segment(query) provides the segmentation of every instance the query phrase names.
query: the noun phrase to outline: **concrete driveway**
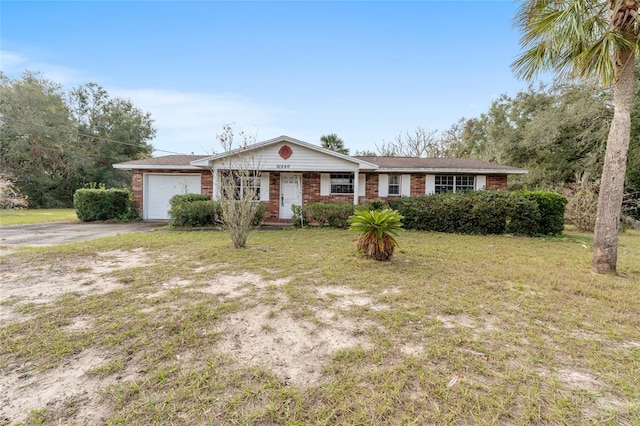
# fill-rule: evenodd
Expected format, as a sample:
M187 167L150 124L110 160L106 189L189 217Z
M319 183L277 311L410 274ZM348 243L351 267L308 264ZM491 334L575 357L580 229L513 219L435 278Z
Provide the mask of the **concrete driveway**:
M135 232L150 232L155 228L164 225L164 223L141 222L129 223L90 223L75 222L71 223L43 223L0 226L0 246L21 246L46 246L77 242Z

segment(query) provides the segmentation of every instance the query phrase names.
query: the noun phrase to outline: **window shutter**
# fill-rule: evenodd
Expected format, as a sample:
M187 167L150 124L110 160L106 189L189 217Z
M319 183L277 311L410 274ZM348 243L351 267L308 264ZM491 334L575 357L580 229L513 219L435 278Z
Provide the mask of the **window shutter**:
M378 196L381 197L387 197L388 195L388 175L386 174L380 174L379 177L379 189Z
M261 174L260 191L260 201L269 201L269 173L267 172L262 172Z
M401 177L401 195L403 196L410 197L411 193L411 175L409 174L403 174Z
M366 196L366 175L361 173L360 175L359 173L358 186L359 187L358 194L360 196Z
M425 194L427 195L434 194L435 192L435 175L428 174L426 175L425 176Z
M320 180L320 195L322 196L326 196L330 195L331 186L330 175L329 173L321 173Z
M486 175L477 175L475 180L477 181L475 182L476 186L475 189L478 190L482 190L486 189Z

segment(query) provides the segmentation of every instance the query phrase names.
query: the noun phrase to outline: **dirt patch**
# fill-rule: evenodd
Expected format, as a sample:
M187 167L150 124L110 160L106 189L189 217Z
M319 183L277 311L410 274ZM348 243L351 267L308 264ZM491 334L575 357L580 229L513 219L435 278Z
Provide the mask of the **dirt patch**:
M32 410L46 408L52 411L64 413L62 417L73 419L72 423L92 425L91 424L103 424L110 414L103 391L110 385L126 378L121 375L113 375L101 378L91 374L91 369L104 363L108 360L104 353L95 349L90 349L73 356L57 367L43 372L20 366L7 368L3 371L0 382L0 422L7 418L11 424L25 421Z
M271 286L279 287L289 281L284 279L271 281L267 280L263 280L260 276L250 273L237 274L239 275L218 274L206 285L197 289L200 291L227 298L233 298L246 296L250 294L254 294L258 291L263 290Z
M98 294L109 292L123 285L117 279L107 276L112 272L126 268L144 266L149 264L147 256L140 248L129 252L118 250L103 252L94 257L88 258L83 265L66 261L62 261L54 263L25 265L14 259L3 259L2 267L5 272L1 275L2 284L0 288L0 324L13 321L23 320L30 317L15 310L19 305L31 303L38 304L50 303L63 294L72 292Z
M218 274L206 281L171 278L150 291L145 297L159 297L175 288L214 294L222 299L235 298L248 302L247 308L222 318L215 330L221 336L216 349L229 355L241 366L265 366L284 382L299 385L308 385L323 381L323 368L337 350L355 347L369 347L370 343L365 331L369 324L354 322L344 315L346 310L367 308L382 309L367 293L344 286L313 287L308 290L323 302L320 307L314 307L306 317L271 303L261 303L264 297L284 302L289 299L282 287L288 283L289 279L265 280L255 274ZM104 395L109 386L128 379L123 373L97 375L90 370L113 361L108 354L90 348L68 358L50 370L40 371L25 365L6 366L0 374L0 422L24 422L32 410L45 408L56 417L72 423L85 424L99 424L109 417L111 404ZM143 250L126 251L115 250L101 253L80 265L64 261L26 266L11 258L5 258L3 284L0 288L0 323L27 320L30 316L19 311L21 305L52 303L58 297L70 292L89 294L107 293L124 285L109 275L115 271L148 265L151 261ZM95 318L79 316L63 330L73 332L90 330L94 324ZM190 357L179 355L175 358L187 368ZM401 351L409 355L418 352L419 348L408 347ZM137 362L129 362L126 370L139 371Z
M337 350L358 346L366 346L368 342L363 336L356 336L358 328L353 322L343 319L339 322L335 321L326 326L320 326L309 320L296 318L285 311L274 315L267 306L260 305L254 308L231 315L224 320L220 326L224 336L220 345L221 349L232 354L234 358L244 365L262 365L268 367L285 382L300 385L316 383L322 377L322 368L328 360L329 355Z

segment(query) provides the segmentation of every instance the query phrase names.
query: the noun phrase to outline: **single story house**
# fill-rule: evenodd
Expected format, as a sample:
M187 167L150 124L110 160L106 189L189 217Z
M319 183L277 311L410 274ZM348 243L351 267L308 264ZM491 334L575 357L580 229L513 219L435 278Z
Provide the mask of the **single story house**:
M365 201L405 196L414 197L449 191L496 189L507 190L507 175L528 173L524 169L471 159L362 156L347 156L285 135L226 153L211 155L172 155L113 164L114 168L132 171L132 188L134 205L144 219L168 219L169 201L175 194L194 193L206 194L214 199L219 198L220 178L225 171L241 169L254 171L250 179L243 179L239 186L249 186L256 190L257 199L269 207L264 221L273 223L290 222L292 218L292 206L320 202L335 202L360 204Z

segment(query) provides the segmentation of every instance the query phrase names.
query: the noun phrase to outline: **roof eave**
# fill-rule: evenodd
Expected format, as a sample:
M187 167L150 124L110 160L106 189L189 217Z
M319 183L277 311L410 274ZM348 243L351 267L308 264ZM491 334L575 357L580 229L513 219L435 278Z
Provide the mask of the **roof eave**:
M529 170L521 169L502 169L462 168L454 168L426 167L424 168L379 168L377 171L381 173L387 173L391 172L398 173L458 173L491 174L527 174Z
M197 167L190 165L158 165L160 164L152 165L142 165L120 164L113 164L112 167L116 169L128 170L153 169L184 170L201 170L201 167Z

